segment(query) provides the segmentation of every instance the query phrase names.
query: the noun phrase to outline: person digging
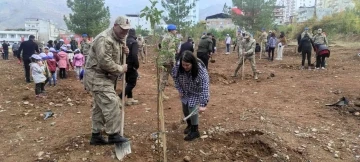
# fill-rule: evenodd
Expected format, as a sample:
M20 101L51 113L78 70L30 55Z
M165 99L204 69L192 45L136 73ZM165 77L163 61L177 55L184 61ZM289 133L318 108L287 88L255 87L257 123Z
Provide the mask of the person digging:
M244 38L245 40L241 46L244 50L245 52L239 55L241 55L241 56L237 64L239 64L238 65L234 73L235 74L231 76L233 77L237 77L238 76L238 72L240 69L240 68L244 69L243 65L246 60L249 60L251 64L251 67L253 71L254 79L256 80L258 79L258 75L256 70L255 59L255 53L256 43L255 39L251 38L250 33L248 32L246 32ZM242 77L243 75L243 70L242 72Z

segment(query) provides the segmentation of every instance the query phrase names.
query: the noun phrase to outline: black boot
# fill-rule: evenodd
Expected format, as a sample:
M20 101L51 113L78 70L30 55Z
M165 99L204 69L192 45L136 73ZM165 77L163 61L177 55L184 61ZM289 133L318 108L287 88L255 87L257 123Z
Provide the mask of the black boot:
M189 134L191 130L191 120L187 120L187 126L184 131L184 134Z
M110 144L123 143L128 141L129 140L121 136L117 133L109 135L108 140L108 144Z
M106 145L107 143L107 142L102 136L100 133L92 133L92 136L90 141L90 145Z
M198 130L198 125L192 125L191 128L191 132L183 139L186 141L191 141L195 139L200 137L200 134Z

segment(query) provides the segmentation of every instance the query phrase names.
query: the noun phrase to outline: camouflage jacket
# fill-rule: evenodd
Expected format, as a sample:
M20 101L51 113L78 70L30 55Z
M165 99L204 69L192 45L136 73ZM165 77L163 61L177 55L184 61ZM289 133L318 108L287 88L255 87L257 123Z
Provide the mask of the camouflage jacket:
M137 40L139 47L139 51L144 51L145 43L143 39L139 40Z
M313 39L314 44L328 45L328 42L326 36L323 34L318 35L320 34L318 34L314 36Z
M88 59L86 63L85 69L84 80L85 89L91 91L101 91L114 92L114 84L119 75L123 72L122 60L123 56L123 48L121 48L125 46L125 39L121 39L117 38L115 34L111 28L104 31L97 36L94 40L90 50L89 51Z
M175 37L177 36L172 35L171 33L167 33L164 37L161 43L160 56L159 61L160 65L173 65L175 62L175 55L178 48L179 40Z
M260 41L263 42L265 42L266 44L267 40L268 34L269 33L263 32L260 37Z
M81 49L80 49L83 55L87 56L88 54L89 56L89 51L91 47L91 43L87 42L83 40L82 42L81 40Z
M242 46L242 47L246 53L245 56L249 57L254 56L255 52L256 44L256 40L252 38L251 37L249 41L245 40L243 41Z

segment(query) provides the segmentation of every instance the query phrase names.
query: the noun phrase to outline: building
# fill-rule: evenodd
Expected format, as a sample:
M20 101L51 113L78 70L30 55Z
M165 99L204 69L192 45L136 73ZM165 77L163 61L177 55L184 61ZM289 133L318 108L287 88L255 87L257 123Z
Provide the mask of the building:
M349 8L354 8L355 6L354 2L352 1L354 0L322 0L323 2L322 7L325 8L330 8L332 9L334 13L336 13L344 11Z
M297 22L300 23L304 22L314 17L315 12L315 7L313 6L311 7L300 7L296 18ZM318 20L320 20L325 16L333 14L333 10L329 8L317 8L316 11L316 16Z
M228 29L235 29L236 27L232 20L231 16L227 14L222 13L218 13L220 14L217 14L206 17L206 28L209 29L221 30Z
M200 12L199 4L200 6L199 1L194 0L189 0L189 3L193 3L195 1L195 7L190 10L192 11L190 11L188 16L187 19L192 21L192 25L194 25L198 23L200 18L199 17L200 13L199 15L199 10Z
M47 42L49 40L56 40L60 34L64 34L70 32L64 29L60 29L56 27L56 24L49 20L45 20L36 18L27 18L25 21L25 30L28 31L34 31L38 33L38 40L41 41Z
M144 18L146 17L141 18L139 14L126 14L126 16L129 20L129 22L131 26L131 28L137 29L135 28L140 27L142 27L140 28L146 30L151 31L151 26L150 22L149 22Z
M34 35L36 40L38 37L38 33L35 31L0 31L0 41L2 42L4 40L10 43L11 44L15 42L25 41L28 40L28 39L30 35Z
M275 6L275 8L273 12L274 14L275 20L275 24L280 25L286 24L285 23L285 6Z

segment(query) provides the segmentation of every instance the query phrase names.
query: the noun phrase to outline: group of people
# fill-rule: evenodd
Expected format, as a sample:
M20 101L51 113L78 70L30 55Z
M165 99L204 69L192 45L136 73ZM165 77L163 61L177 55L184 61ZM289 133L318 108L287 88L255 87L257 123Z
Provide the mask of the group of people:
M62 39L60 39L59 43L53 44L53 41L49 40L47 45L40 48L35 41L35 36L30 35L28 40L21 43L18 48L13 50L14 54L19 59L19 63L23 62L25 71L25 79L27 83L31 83L31 78L35 84L35 94L37 98L41 98L46 96L45 91L45 86L48 82L50 86L56 86L57 82L57 76L59 75L60 79L67 79L67 72L71 69L75 70L77 78L80 80L83 69L85 62L85 55L86 57L89 49L86 49L87 45L90 46L90 42L88 40L87 35L83 35L83 41L81 42L82 50L76 48L73 52L72 48L75 46L68 44L66 45ZM60 48L56 47L60 45Z
M318 29L316 34L313 37L307 26L304 31L299 35L297 39L298 41L298 52L301 52L302 56L301 70L305 68L305 61L307 58L308 64L308 69L311 70L311 56L313 48L316 54L316 62L315 69L325 69L326 67L326 57L330 57L329 56L330 51L325 54L320 52L323 50L328 48L328 41L325 34L320 27L319 29Z

